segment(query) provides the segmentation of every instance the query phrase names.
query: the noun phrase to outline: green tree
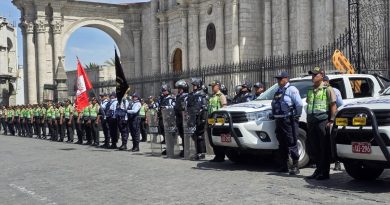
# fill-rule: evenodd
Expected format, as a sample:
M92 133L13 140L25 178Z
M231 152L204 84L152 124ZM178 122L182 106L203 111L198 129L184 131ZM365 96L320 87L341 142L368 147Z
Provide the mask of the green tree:
M113 58L111 58L107 60L104 62L105 65L110 66L115 66L115 59Z
M90 63L85 65L85 69L99 69L100 66L95 63Z

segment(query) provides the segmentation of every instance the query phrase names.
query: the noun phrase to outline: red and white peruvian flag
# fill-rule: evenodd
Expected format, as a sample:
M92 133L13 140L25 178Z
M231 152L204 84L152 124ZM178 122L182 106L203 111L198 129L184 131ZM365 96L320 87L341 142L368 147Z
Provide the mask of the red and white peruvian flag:
M91 89L92 89L92 85L86 73L79 60L77 58L77 83L76 102L76 108L78 112L80 112L86 107L89 105L88 93L86 92Z

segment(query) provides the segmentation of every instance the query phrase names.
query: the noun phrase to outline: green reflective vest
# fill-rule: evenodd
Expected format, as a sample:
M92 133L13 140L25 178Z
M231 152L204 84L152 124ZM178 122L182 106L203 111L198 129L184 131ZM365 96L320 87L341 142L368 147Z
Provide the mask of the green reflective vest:
M85 117L90 117L90 107L88 106L84 108L82 112L82 116Z
M52 118L53 114L53 108L51 105L46 111L46 117L48 118Z
M20 109L16 109L14 115L15 117L19 117L20 115Z
M65 118L68 119L69 119L70 115L73 111L72 106L70 105L66 107L64 111Z
M27 118L31 118L32 113L32 109L28 108L28 110L27 108L25 112L26 112L25 118L26 117Z
M12 118L14 115L14 111L15 110L11 109L9 110L8 111L8 118Z
M99 110L99 105L97 104L93 105L90 107L90 117L94 118L98 118L97 117Z
M46 116L46 110L43 106L41 109L41 115L42 117Z
M315 118L319 120L324 120L328 118L329 104L328 102L327 87L324 87L316 91L315 93L312 87L308 90L307 99L307 114L310 116Z
M146 115L145 111L145 107L146 106L142 105L139 112L139 116L145 116Z
M36 117L40 117L41 108L40 110L40 108L37 108L33 109L34 116Z
M210 114L214 112L219 110L222 106L221 107L221 102L220 98L223 94L219 92L215 94L210 98L209 102L208 111L209 115Z

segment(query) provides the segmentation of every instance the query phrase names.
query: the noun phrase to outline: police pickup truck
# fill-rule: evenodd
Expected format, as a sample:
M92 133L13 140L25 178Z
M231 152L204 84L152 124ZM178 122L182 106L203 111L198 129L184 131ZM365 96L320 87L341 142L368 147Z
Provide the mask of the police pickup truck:
M279 146L275 132L275 121L270 118L271 114L271 102L278 87L276 83L255 100L250 102L232 105L212 113L208 123L211 130L209 137L209 141L212 146L223 147L228 158L234 162L239 162L249 155L258 155L275 154ZM343 98L345 103L356 101L366 98L374 97L378 97L380 92L385 87L379 76L364 74L344 74L342 75L328 75L330 80L330 85L335 88L339 89ZM309 157L306 151L306 147L305 143L306 139L306 105L305 101L308 89L312 86L311 75L305 77L290 79L290 85L297 87L304 102L304 107L303 112L299 121L299 127L298 146L300 155L299 164L301 168L309 163Z
M347 104L337 113L331 137L332 141L333 155L339 160L343 162L347 173L352 177L359 180L371 180L375 179L381 175L385 168L390 168L390 88L383 92L380 97L367 99Z

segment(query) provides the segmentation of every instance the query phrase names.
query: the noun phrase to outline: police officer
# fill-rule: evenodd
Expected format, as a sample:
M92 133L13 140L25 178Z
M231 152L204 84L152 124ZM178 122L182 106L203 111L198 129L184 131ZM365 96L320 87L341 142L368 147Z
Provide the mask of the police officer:
M75 144L83 144L84 132L84 130L82 128L82 123L81 121L82 115L81 111L78 110L76 106L76 99L75 102L73 106L74 110L73 117L74 115L74 123L75 125L74 129L76 129L77 141Z
M25 137L26 135L26 129L27 131L26 124L26 108L23 104L21 107L20 122L21 132L21 136Z
M220 90L221 82L218 80L214 80L213 82L208 85L212 87L213 96L210 98L208 106L208 114L210 115L214 112L219 110L219 109L227 106L227 102L226 97ZM215 155L214 159L211 160L211 162L224 162L225 158L225 152L223 148L221 147L213 146L214 153ZM210 130L208 130L210 136Z
M47 105L45 120L46 120L49 130L50 140L53 141L54 141L55 135L54 136L55 126L55 121L54 122L53 118L55 119L54 110L54 106L53 106L51 101L49 101Z
M272 103L272 114L276 121L276 136L278 140L279 144L279 152L278 163L280 167L278 172L289 172L290 175L294 175L299 174L299 170L298 165L299 155L297 142L299 117L301 116L303 106L299 91L295 86L291 86L289 82L289 74L285 71L274 77L277 79L279 87L274 96ZM291 158L293 163L289 170L288 167L289 155Z
M17 133L18 136L21 136L20 118L21 113L20 112L20 106L18 105L16 106L15 107L15 114L14 121L16 133L15 134Z
M187 102L187 110L190 117L189 121L195 122L195 126L196 128L193 136L192 136L196 143L196 149L197 153L189 158L192 160L199 160L205 158L206 148L204 132L205 132L206 124L208 113L207 107L208 105L207 98L207 94L202 90L203 81L197 78L193 78L191 82L193 87L192 92L188 95Z
M26 115L25 122L27 130L26 128L26 136L32 138L33 136L33 112L32 105L30 104L28 104L27 107L26 111L25 109Z
M256 82L253 87L255 90L255 92L253 96L253 100L257 99L261 94L265 91L264 86L262 83L258 82Z
M40 126L41 116L41 109L39 105L35 105L35 108L33 108L33 112L34 118L33 116L34 128L34 134L38 136L37 137L39 140L41 137L41 130Z
M308 90L307 97L307 113L308 133L307 144L309 147L309 154L311 159L313 159L316 164L316 169L312 175L306 178L309 179L325 180L329 179L330 161L330 138L327 132L332 124L334 119L337 108L336 103L336 97L333 89L324 84L323 79L325 76L325 72L321 67L316 67L308 73L312 76L313 87Z
M175 104L175 100L171 95L171 89L168 84L163 84L161 87L161 94L159 99L157 103L158 107L158 116L159 122L160 134L162 134L163 138L162 144L165 144L164 127L162 115L162 109L165 109L174 108ZM163 153L164 154L165 150Z
M41 126L42 139L46 139L46 129L47 125L46 116L46 106L45 104L41 104L41 115L40 128Z
M175 86L178 90L176 97L174 109L175 113L176 125L180 137L182 141L183 149L180 153L180 157L184 157L184 134L183 121L183 117L182 113L185 109L188 95L188 91L189 87L186 81L184 80L180 80L175 83Z
M6 134L7 130L6 125L6 111L7 113L5 106L1 106L0 113L0 120L3 131L3 134Z
M130 132L131 133L133 146L131 150L133 152L137 152L139 151L140 131L140 126L139 128L140 122L139 114L141 107L140 97L137 93L133 93L132 97L132 101L131 105L127 111L129 120L129 124Z
M227 87L223 84L221 84L221 91L226 97L227 101L227 105L229 105L233 104L233 99L229 94L228 96L228 91Z
M92 146L99 146L99 123L100 117L99 113L100 107L98 103L96 98L92 98L92 103L90 106L90 111L91 129L91 135L93 143Z
M86 141L88 141L83 145L92 145L92 141L91 124L90 112L91 108L91 102L89 102L89 105L85 107L82 111L82 127L84 128L85 132Z
M240 103L241 93L242 87L241 85L237 85L236 87L235 85L235 96L233 97L232 104L235 104Z
M8 110L8 117L7 115L8 119L7 121L8 123L8 131L9 131L11 135L15 135L14 119L15 119L14 117L15 111L13 107L11 105Z
M129 102L127 99L127 97L123 97L116 110L116 117L118 121L118 125L119 131L121 135L121 139L122 143L118 150L120 150L124 151L127 150L127 145L129 132L128 121L127 109L128 109L130 103Z
M239 99L238 102L239 103L249 102L249 101L253 100L253 95L251 94L252 84L252 83L248 81L244 81L242 85L240 86L242 87L241 90L241 94Z
M338 88L332 87L334 92L336 96L336 104L337 108L341 107L344 104L340 90L336 89ZM341 171L341 165L340 161L336 161L335 163L334 170L337 171ZM327 76L325 76L323 80L325 85L326 86L331 87L329 83L329 77Z
M109 133L111 140L111 146L108 148L113 149L117 149L118 135L118 123L117 119L116 110L118 103L115 92L114 92L110 94L110 106L106 106L108 107L108 113L106 113L106 116L108 120L109 128Z
M65 142L69 143L73 143L74 139L74 132L73 127L74 129L73 122L74 124L73 118L74 110L72 105L69 99L65 99L64 118L65 121L64 121L66 129L67 141Z
M109 144L110 140L109 131L109 125L107 115L108 115L108 111L110 107L111 103L107 94L104 94L100 96L101 98L100 109L101 121L101 125L103 130L104 140L104 144L100 147L103 148L108 149L110 145Z
M139 113L140 123L141 143L142 142L146 142L147 140L147 129L146 116L146 112L148 112L148 104L143 100L145 99L141 99L141 108Z
M57 125L57 138L59 142L63 142L64 141L65 133L64 113L64 109L61 102L58 102L56 106L55 112L55 116ZM58 138L59 135L59 140Z

